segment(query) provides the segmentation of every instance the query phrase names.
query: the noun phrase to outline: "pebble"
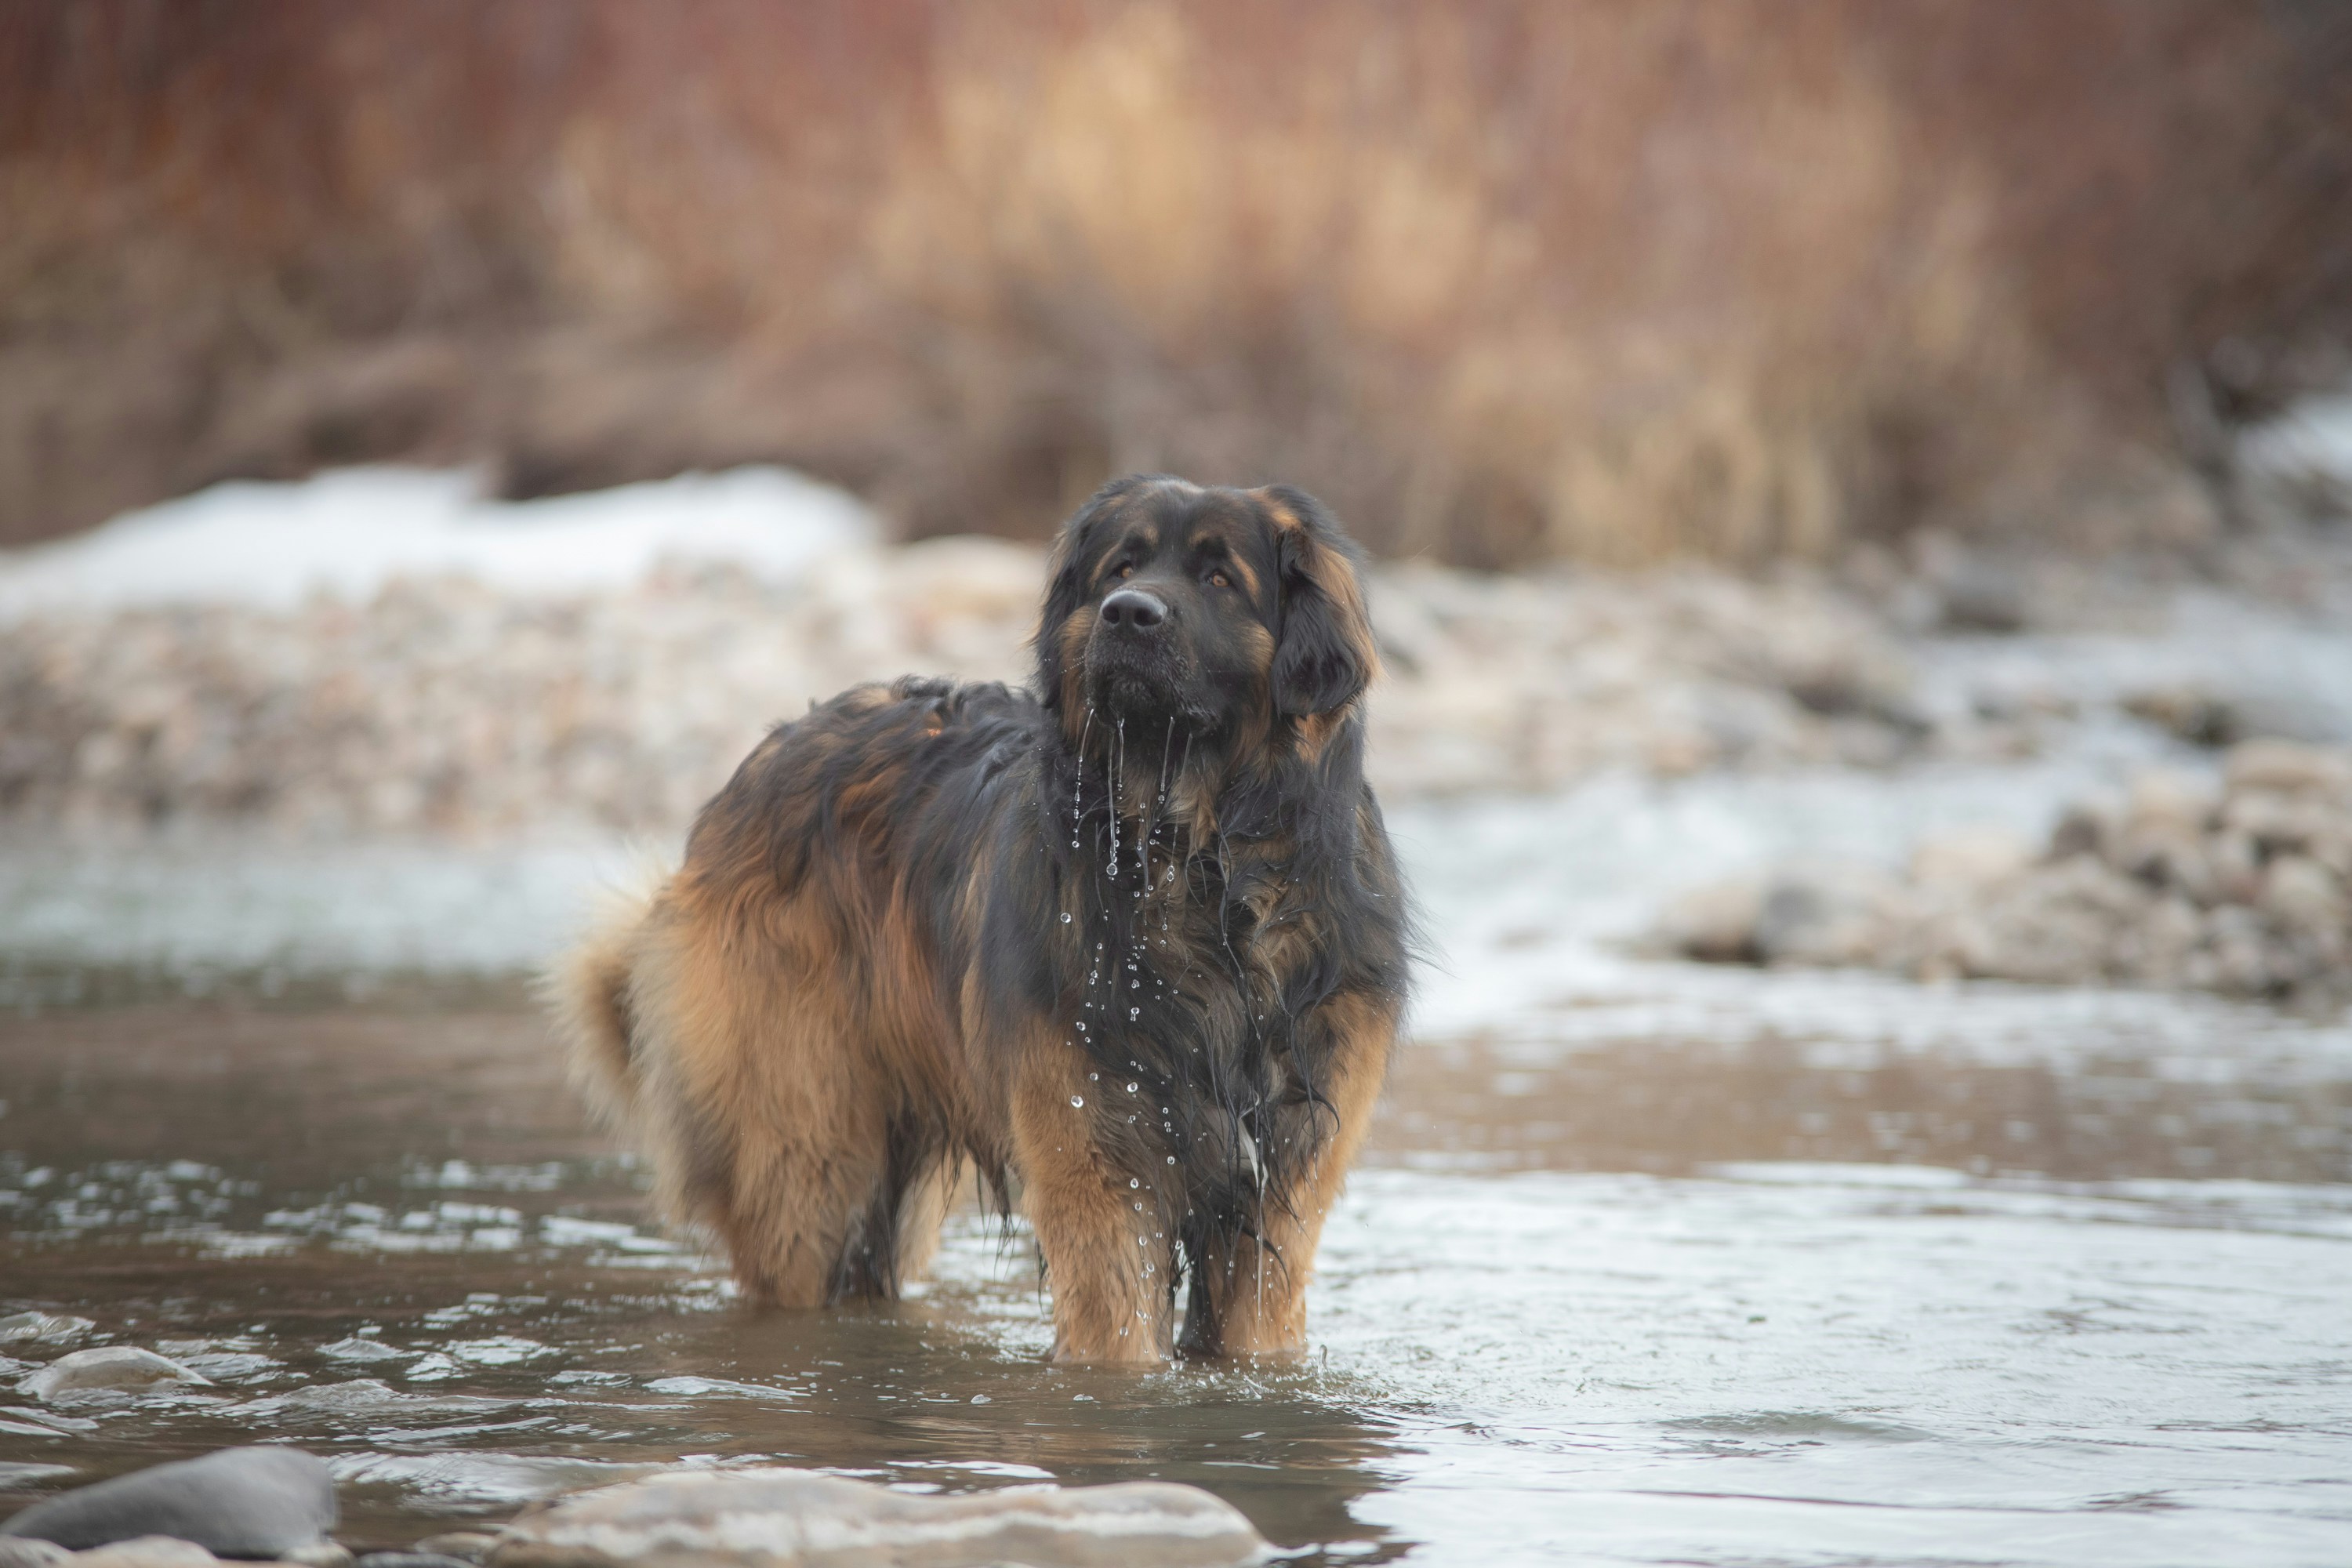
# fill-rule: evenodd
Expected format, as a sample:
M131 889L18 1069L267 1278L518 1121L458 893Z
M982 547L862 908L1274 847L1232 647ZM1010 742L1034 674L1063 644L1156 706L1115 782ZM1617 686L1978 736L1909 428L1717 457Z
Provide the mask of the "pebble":
M494 1534L481 1531L456 1531L427 1537L416 1542L414 1549L416 1552L457 1558L472 1563L479 1563L498 1542Z
M384 1551L365 1553L357 1559L358 1568L473 1568L473 1559L422 1551Z
M2159 771L2141 774L2124 795L2075 803L2042 846L1986 830L1933 837L1918 846L1906 873L1816 864L1698 889L1667 914L1659 931L1666 948L1700 961L1876 967L1929 978L1987 978L2062 984L2123 983L2323 1003L2352 993L2352 750L2257 740L2229 752L2219 784Z
M859 1568L886 1563L896 1568L974 1568L1009 1563L1052 1568L1223 1568L1264 1562L1272 1550L1241 1513L1204 1490L1174 1483L1132 1482L1087 1488L1022 1487L955 1497L909 1495L870 1483L798 1470L772 1468L716 1474L705 1471L666 1475L583 1494L524 1514L502 1532L488 1568L600 1568L652 1555L677 1568Z
M65 1394L99 1391L147 1391L162 1386L210 1386L210 1381L186 1366L154 1352L134 1346L108 1346L68 1353L25 1378L19 1389L47 1402Z
M159 1465L84 1487L35 1504L0 1525L0 1537L30 1537L80 1551L121 1542L120 1552L148 1544L141 1538L169 1537L191 1550L236 1558L269 1559L320 1542L339 1516L332 1478L323 1461L301 1450L275 1446L231 1447L191 1460ZM89 1568L135 1568L127 1562L93 1564Z

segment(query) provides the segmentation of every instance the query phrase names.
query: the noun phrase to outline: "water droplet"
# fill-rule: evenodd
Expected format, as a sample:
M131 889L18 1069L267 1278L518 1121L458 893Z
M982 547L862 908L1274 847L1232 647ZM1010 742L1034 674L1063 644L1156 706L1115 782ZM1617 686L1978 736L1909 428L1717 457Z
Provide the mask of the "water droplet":
M1083 1108L1085 1102L1082 1095L1074 1095L1069 1098L1072 1108Z
M1139 1091L1139 1083L1130 1080L1126 1086L1127 1092L1133 1094Z
M1072 913L1066 911L1061 914L1061 922L1066 924L1073 922L1074 917Z
M1166 1163L1172 1166L1177 1163L1176 1157L1171 1154L1166 1157Z
M1139 1188L1139 1178L1130 1177L1130 1189L1136 1189Z

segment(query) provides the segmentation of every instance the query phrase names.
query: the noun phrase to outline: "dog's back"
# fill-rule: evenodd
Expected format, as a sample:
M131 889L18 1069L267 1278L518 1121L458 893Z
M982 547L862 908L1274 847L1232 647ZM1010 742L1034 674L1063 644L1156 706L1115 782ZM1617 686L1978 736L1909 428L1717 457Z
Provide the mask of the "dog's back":
M550 1002L577 1081L593 1107L651 1154L662 1202L676 1219L709 1226L725 1241L747 1292L791 1305L895 1294L903 1273L929 1251L940 1208L975 1140L957 1068L959 1028L940 974L940 923L957 915L907 894L925 879L925 856L969 854L971 837L917 826L946 811L977 831L1020 795L985 755L1019 751L1021 698L1002 689L910 680L849 691L769 735L699 815L678 873L609 913L550 976Z

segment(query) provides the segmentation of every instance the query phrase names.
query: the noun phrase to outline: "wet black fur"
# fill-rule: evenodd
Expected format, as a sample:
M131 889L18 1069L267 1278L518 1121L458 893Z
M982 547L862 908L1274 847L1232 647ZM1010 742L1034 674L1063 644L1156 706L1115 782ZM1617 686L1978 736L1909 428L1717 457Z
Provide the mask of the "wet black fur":
M999 1106L1007 1102L1020 1042L1042 1017L1083 1048L1095 1072L1084 1113L1111 1163L1138 1175L1192 1282L1186 1348L1216 1350L1202 1268L1257 1230L1265 1195L1288 1191L1332 1120L1322 1089L1330 1053L1316 1009L1351 991L1402 1007L1412 933L1406 898L1363 764L1364 723L1353 703L1367 676L1338 616L1260 510L1240 531L1267 592L1255 617L1275 643L1271 680L1233 680L1246 648L1208 648L1202 662L1226 667L1150 710L1066 716L1060 631L1071 614L1101 595L1088 582L1106 526L1155 476L1108 486L1066 525L1038 635L1034 690L911 678L839 697L775 731L698 818L689 865L709 835L737 844L761 837L773 875L789 888L825 861L864 858L914 911L946 992L977 959L986 1017L962 1021L991 1054L975 1065ZM838 1295L889 1294L897 1284L895 1210L905 1187L944 1157L968 1156L1000 1195L1011 1163L1001 1115L961 1134L910 1110L892 1125L891 1184L840 1262ZM1173 796L1186 776L1213 783L1213 834L1160 816L1141 841L1122 826L1113 858L1113 777ZM1275 922L1310 921L1318 935L1303 961L1276 974L1252 972L1258 907ZM1271 491L1304 524L1313 546L1354 555L1343 533L1311 497ZM1249 513L1245 495L1180 486L1162 503ZM1295 742L1297 719L1345 706L1349 711L1311 757ZM1164 930L1141 892L1174 872L1187 893ZM978 921L970 920L965 884L976 864L989 868ZM879 776L891 782L885 799L853 798L850 786ZM836 918L855 925L875 912L836 904ZM962 1016L961 998L944 994L946 1016Z

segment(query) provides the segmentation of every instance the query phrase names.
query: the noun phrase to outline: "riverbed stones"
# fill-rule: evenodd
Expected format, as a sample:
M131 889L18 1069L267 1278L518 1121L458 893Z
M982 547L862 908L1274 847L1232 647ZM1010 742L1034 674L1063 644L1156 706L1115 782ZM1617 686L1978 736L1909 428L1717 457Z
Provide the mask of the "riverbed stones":
M324 1463L312 1455L289 1447L256 1446L223 1449L199 1458L160 1465L84 1487L36 1504L0 1525L0 1535L48 1541L78 1552L152 1536L169 1537L224 1558L272 1559L321 1541L339 1517L332 1478ZM100 1564L97 1568L131 1568L131 1564Z
M2330 999L2352 993L2352 752L2263 740L2232 749L2219 781L2151 770L2119 795L2077 802L2040 847L1985 831L1931 838L1917 848L1907 872L1801 866L1696 890L1661 922L1664 946L1701 961L1879 967L1927 978L1978 977L2059 984L2113 983L2204 989L2245 996Z
M458 579L395 582L362 604L323 598L290 610L223 605L55 612L0 626L0 806L17 820L100 826L215 821L316 833L441 831L466 835L571 826L667 833L678 829L769 725L856 683L912 672L1018 681L1025 677L1045 557L1038 549L993 541L943 540L845 552L780 584L724 570L663 573L632 586L559 598L502 595ZM1637 576L1552 571L1505 576L1407 564L1375 568L1370 593L1386 671L1370 711L1374 782L1391 797L1557 787L1607 769L1678 774L1716 767L1886 763L1921 744L1906 662L1887 628L1856 600L1801 576L1763 583L1696 569Z
M167 1388L210 1386L210 1381L185 1365L142 1348L131 1346L108 1346L68 1353L26 1377L19 1386L25 1392L48 1402L68 1394L106 1391L141 1393Z
M1132 1482L1088 1488L1021 1487L955 1497L909 1495L866 1482L793 1469L667 1474L564 1499L525 1514L506 1530L487 1562L493 1568L975 1568L1005 1563L1041 1568L1225 1568L1265 1562L1272 1550L1240 1512L1202 1489L1171 1483Z

